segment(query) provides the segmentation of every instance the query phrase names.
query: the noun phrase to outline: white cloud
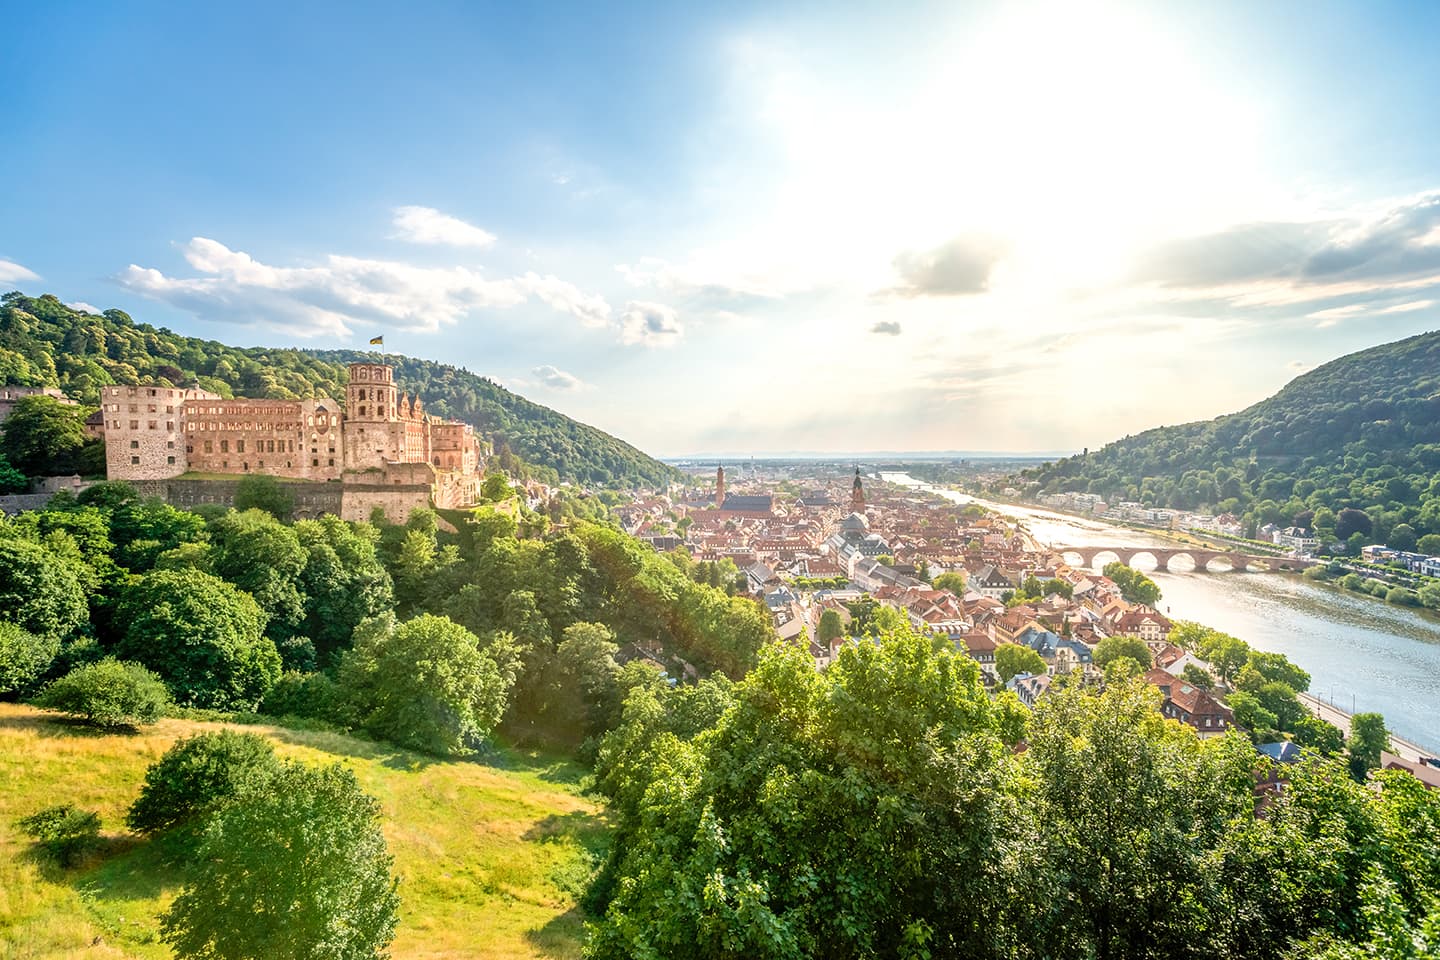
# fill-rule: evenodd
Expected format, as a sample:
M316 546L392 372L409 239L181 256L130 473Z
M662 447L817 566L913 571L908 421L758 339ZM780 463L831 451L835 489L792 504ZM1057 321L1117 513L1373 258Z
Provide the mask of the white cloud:
M552 365L547 364L534 367L532 373L542 385L556 390L569 391L577 390L585 385L579 378Z
M666 305L641 301L628 301L619 318L621 341L627 344L639 344L649 347L664 347L674 345L683 335L683 329L674 310Z
M66 306L74 310L93 315L98 315L102 313L101 309L83 301L66 302Z
M1376 311L1379 314L1395 314L1404 313L1426 309L1435 305L1436 301L1431 299L1425 299L1392 305Z
M393 224L398 229L393 238L419 244L487 248L494 244L497 238L494 234L467 222L440 212L436 209L422 206L402 206L395 208Z
M869 328L871 333L893 336L901 335L902 330L902 325L897 321L879 321Z
M401 262L329 255L311 267L282 267L266 264L210 238L196 237L183 248L185 259L201 276L186 278L168 276L157 270L132 264L116 278L126 288L208 319L276 327L301 336L348 335L353 325L374 326L416 332L434 332L478 310L514 307L533 297L594 327L610 313L604 299L584 294L565 281L533 274L493 281L466 267L420 267Z
M598 295L585 294L572 284L552 275L542 276L530 271L517 281L523 288L554 309L571 314L588 327L601 328L609 325L612 311L605 299Z
M39 276L33 272L17 263L8 260L0 259L0 283L11 283L40 280Z

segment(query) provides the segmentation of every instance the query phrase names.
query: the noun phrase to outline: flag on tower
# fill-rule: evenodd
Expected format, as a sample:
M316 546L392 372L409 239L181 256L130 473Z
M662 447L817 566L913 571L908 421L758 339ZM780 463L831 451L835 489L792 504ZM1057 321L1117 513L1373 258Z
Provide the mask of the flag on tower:
M383 335L381 336L374 337L369 340L369 344L374 345L383 345L384 341Z

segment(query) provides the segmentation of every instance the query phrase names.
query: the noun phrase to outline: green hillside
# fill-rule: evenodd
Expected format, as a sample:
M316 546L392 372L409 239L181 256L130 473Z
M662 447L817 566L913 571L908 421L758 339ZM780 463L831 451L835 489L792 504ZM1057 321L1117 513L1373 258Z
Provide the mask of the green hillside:
M347 362L367 355L356 352L234 347L182 335L134 321L119 309L93 315L71 309L51 295L34 298L11 292L0 299L0 384L58 387L81 403L96 404L103 385L159 381L180 385L198 379L201 385L223 395L294 399L323 393L343 400ZM392 357L402 388L419 395L430 412L472 423L501 450L510 449L545 478L597 484L660 485L679 476L674 470L619 439L517 395L486 378L457 367L409 357Z
M1243 515L1248 523L1291 523L1297 514L1321 530L1344 541L1358 532L1366 539L1414 550L1417 539L1440 531L1440 332L1432 332L1347 355L1301 375L1273 396L1242 411L1212 420L1157 428L1109 444L1095 452L1063 459L1020 474L1035 492L1092 492L1109 499L1129 499L1184 509L1206 509ZM1358 518L1336 530L1336 515L1346 507L1365 511L1370 529Z
M251 726L272 740L282 757L317 764L345 762L382 806L382 826L401 881L401 920L391 952L394 958L578 958L583 937L583 917L577 902L607 842L607 829L595 805L579 794L582 769L566 760L502 749L487 763L442 760L343 735ZM171 718L138 733L98 733L17 704L0 703L0 956L11 958L169 958L172 951L158 940L158 918L185 881L184 871L162 842L134 835L123 827L125 811L138 793L147 768L176 740L220 725ZM30 843L14 829L15 820L62 798L101 813L104 832L102 849L74 869L64 870L33 854Z

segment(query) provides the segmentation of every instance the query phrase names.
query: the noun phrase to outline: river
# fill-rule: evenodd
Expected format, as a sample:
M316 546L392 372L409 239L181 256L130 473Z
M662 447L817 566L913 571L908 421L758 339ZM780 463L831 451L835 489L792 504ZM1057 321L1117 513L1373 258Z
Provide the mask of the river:
M1173 619L1195 620L1241 638L1258 649L1285 654L1312 675L1311 693L1348 711L1382 712L1393 734L1440 754L1440 619L1429 613L1390 605L1292 575L1261 573L1164 573L1146 571L1162 588L1161 610ZM1032 535L1042 543L1067 545L1176 546L1174 542L1113 524L1029 508L991 502L916 481L908 475L885 473L883 480L926 490L956 502L975 503L1021 520Z

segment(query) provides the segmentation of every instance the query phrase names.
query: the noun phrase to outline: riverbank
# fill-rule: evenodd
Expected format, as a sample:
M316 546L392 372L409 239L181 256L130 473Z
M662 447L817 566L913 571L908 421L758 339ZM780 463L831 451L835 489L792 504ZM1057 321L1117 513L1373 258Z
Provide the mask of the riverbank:
M1163 590L1162 611L1173 619L1190 619L1241 638L1256 649L1284 654L1311 674L1310 688L1324 699L1361 712L1380 712L1396 736L1431 756L1440 755L1440 716L1434 706L1440 702L1440 621L1425 611L1381 602L1302 576L1227 572L1205 573L1147 571ZM985 500L962 492L918 483L906 475L893 473L884 478L901 486L918 487L962 505L972 503L1019 520L1037 544L1080 546L1174 547L1175 539L1159 536L1162 531L1123 526L1090 517Z
M1348 738L1350 729L1351 713L1308 692L1302 692L1297 695L1303 704L1315 715L1341 730ZM1416 744L1391 734L1389 751L1407 761L1420 762L1425 758L1434 756L1434 751L1429 751Z

